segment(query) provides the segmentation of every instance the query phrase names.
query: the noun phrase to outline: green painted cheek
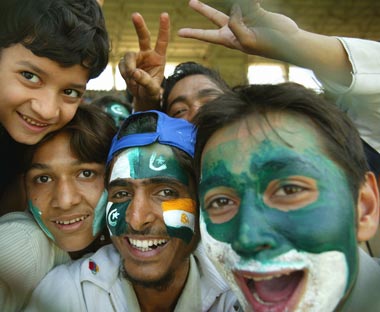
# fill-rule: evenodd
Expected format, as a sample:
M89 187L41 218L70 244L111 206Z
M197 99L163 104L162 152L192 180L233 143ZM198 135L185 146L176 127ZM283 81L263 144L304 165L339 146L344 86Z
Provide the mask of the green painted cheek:
M202 175L205 179L201 181L199 189L200 193L200 202L203 203L204 201L205 193L208 189L213 187L213 186L234 184L233 179L226 169L225 163L222 161L220 161L215 164L208 166L204 166L202 169ZM227 222L221 224L217 224L213 223L209 216L205 207L201 205L201 212L204 219L206 225L207 231L211 236L217 240L222 241L227 243L231 243L236 235L235 233L239 226L239 218L240 217L236 216ZM216 177L215 179L208 177Z
M352 284L356 276L358 268L355 217L355 207L348 181L341 169L333 162L316 149L305 149L300 152L265 139L251 156L249 162L233 163L234 155L230 155L224 151L236 151L236 142L229 142L218 148L207 153L204 157L202 172L202 179L199 190L201 204L206 192L216 187L223 186L234 190L240 198L239 212L233 219L221 224L213 224L203 206L202 213L209 234L216 239L231 244L232 248L240 255L266 261L291 249L318 254L334 250L340 251L345 254L349 268L348 287ZM290 176L302 176L314 179L317 183L319 195L316 201L306 206L296 210L286 211L267 206L263 200L263 196L270 182L276 180L286 182ZM260 245L267 245L272 247L258 253L253 252ZM236 173L236 167L243 168Z
M209 217L208 213L204 210L202 208L201 212L204 219L206 225L207 231L211 236L217 240L231 244L236 236L236 230L238 229L239 225L239 218L240 217L236 216L229 221L221 224L214 224Z
M113 203L107 211L106 220L108 228L112 236L120 236L126 233L127 229L127 224L125 220L126 212L127 209L130 203L130 201L125 201L127 202L117 203Z
M31 200L28 200L28 206L29 210L32 214L35 220L42 230L51 240L55 241L55 239L51 232L48 229L43 222L41 217L42 213L37 207L33 205Z
M95 238L102 230L103 230L106 225L106 209L108 198L108 193L105 189L98 201L97 205L94 210L94 216L92 228L92 233Z

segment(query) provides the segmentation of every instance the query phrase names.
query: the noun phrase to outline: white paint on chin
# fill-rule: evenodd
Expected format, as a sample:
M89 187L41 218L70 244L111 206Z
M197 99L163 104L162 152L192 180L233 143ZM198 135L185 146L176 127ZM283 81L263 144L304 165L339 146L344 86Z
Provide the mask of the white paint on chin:
M237 297L245 312L252 310L235 280L232 271L235 270L241 270L249 272L271 272L286 269L302 269L308 272L305 292L295 311L293 312L317 312L321 311L328 312L333 311L344 295L348 279L348 268L345 256L342 252L336 251L332 251L316 254L292 250L265 263L252 260L247 260L243 259L232 249L230 244L218 241L208 234L202 215L200 217L200 227L202 240L206 253L218 270L226 280Z

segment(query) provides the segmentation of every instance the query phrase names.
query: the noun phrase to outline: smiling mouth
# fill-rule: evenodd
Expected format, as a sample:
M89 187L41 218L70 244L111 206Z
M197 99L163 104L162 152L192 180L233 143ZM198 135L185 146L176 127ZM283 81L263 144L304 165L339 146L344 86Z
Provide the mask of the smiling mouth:
M24 115L20 114L21 117L24 121L33 126L40 127L45 127L49 125L50 124L45 123L41 123Z
M74 224L74 223L83 221L89 217L89 215L85 215L85 216L80 217L69 220L63 220L65 221L58 220L53 221L57 224L61 225L65 225Z
M283 273L283 272L268 274L262 274L242 272L234 272L235 277L247 301L252 307L254 311L261 312L277 312L294 311L302 294L305 283L305 272L301 270Z
M139 250L140 251L145 252L153 250L163 246L167 244L168 240L164 239L151 239L145 240L128 238L129 244L134 248Z

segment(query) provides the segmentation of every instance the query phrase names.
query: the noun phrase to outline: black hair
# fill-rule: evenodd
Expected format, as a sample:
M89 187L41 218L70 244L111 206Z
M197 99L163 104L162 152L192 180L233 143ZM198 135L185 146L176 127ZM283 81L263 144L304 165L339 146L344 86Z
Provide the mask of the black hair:
M1 0L0 5L0 50L19 43L39 57L46 57L58 63L65 68L78 64L83 66L89 70L89 79L97 77L108 64L110 46L102 11L96 0Z
M153 112L147 112L145 113L133 114L126 119L121 126L117 136L118 139L130 134L147 133L156 132L157 130L158 115ZM195 172L194 167L193 158L185 152L180 149L173 146L168 145L172 150L176 158L185 171L187 172L192 182L196 181L195 180ZM113 162L110 162L106 169L106 179L108 179L110 171L110 164ZM123 151L122 149L113 155L113 159L117 155Z
M53 132L49 133L40 141L34 145L27 146L25 151L23 163L23 171L26 172L30 167L34 154L40 146L51 140L57 135L63 132L70 134L70 144L72 152L83 162L87 162L106 163L107 156L109 151L113 136L116 134L116 127L111 117L110 117L98 107L83 104L79 106L77 111L72 120L62 128Z
M164 83L164 91L162 99L162 111L167 112L168 108L168 98L171 91L176 83L182 79L189 76L196 75L203 75L207 77L212 81L224 92L229 90L230 88L217 71L206 67L200 64L195 62L189 61L177 65L172 75L167 78Z
M201 155L203 148L212 135L218 130L236 121L243 121L246 117L254 114L266 118L269 113L276 112L295 113L309 118L314 125L316 130L321 134L324 149L328 156L344 170L351 188L354 200L356 201L359 189L365 178L365 174L369 169L366 161L362 143L358 132L355 126L348 116L332 103L326 100L323 96L296 83L284 83L276 85L250 85L236 88L232 91L223 95L201 107L196 116L194 122L197 128L197 137L195 151L195 161L196 171L199 176Z

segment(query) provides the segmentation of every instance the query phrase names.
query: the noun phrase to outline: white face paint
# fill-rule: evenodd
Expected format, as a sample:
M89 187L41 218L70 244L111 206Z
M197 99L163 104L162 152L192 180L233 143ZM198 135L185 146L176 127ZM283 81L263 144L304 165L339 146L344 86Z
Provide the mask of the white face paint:
M128 149L123 151L118 155L118 156L113 166L111 173L109 182L110 182L117 179L124 179L131 178L131 165L130 161L129 154L133 152L132 150Z
M267 303L260 299L256 292L251 293L247 287L244 291L235 278L234 271L238 271L246 273L246 278L251 278L255 275L279 277L280 273L302 270L305 272L302 282L299 285L301 291L296 290L300 298L295 297L290 300L294 307L286 308L280 311L309 312L326 312L333 311L344 295L348 279L348 268L344 253L336 251L331 251L318 254L314 254L292 250L273 259L264 263L248 259L242 259L232 248L230 244L218 241L208 234L205 223L201 214L200 219L200 227L202 240L207 254L218 270L224 277L233 291L237 296L240 303L245 311L254 311L246 296L257 299L268 309L265 311L271 311L271 303Z

